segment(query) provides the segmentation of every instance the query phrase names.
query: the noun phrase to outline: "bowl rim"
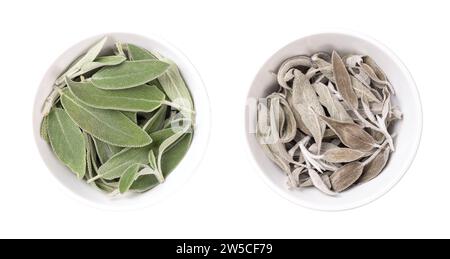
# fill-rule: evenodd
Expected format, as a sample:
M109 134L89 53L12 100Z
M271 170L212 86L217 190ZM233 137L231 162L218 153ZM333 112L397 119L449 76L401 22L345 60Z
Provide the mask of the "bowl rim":
M147 33L143 34L131 32L116 32L106 32L88 36L74 42L52 60L43 74L41 80L38 84L35 91L31 117L33 134L35 142L35 147L47 169L51 179L65 194L73 199L85 204L93 208L111 211L132 211L142 209L156 204L169 197L182 189L198 170L199 167L203 160L209 145L211 130L211 109L210 100L207 89L201 76L197 69L189 59L180 49L164 38L158 35ZM202 110L203 115L202 132L200 137L196 129L193 139L201 137L201 141L197 145L202 145L199 150L202 151L195 154L196 160L188 173L189 176L175 189L167 192L160 197L152 201L148 202L143 197L140 201L133 204L120 205L108 204L92 200L76 192L64 184L56 176L48 164L47 159L41 152L39 147L42 143L39 143L40 137L39 129L35 130L41 126L35 126L35 116L42 113L34 111L42 106L42 100L38 100L38 95L45 81L46 76L57 61L72 51L72 49L85 42L90 40L99 39L104 36L113 37L118 35L139 38L143 40L156 42L163 46L175 56L182 60L185 65L190 68L187 70L196 77L196 89L201 92L203 105L205 109ZM151 191L144 193L149 195ZM190 147L192 150L193 140Z
M308 33L290 41L278 49L266 59L266 60L258 69L248 89L244 106L244 125L247 154L252 162L255 171L263 181L271 190L292 203L308 209L326 212L334 212L345 211L359 208L369 204L377 200L387 194L392 188L398 184L412 165L419 149L423 130L423 110L420 95L416 84L409 70L400 58L389 48L384 44L374 38L363 33L351 30L339 29L331 29ZM401 72L405 75L408 87L412 88L412 94L411 98L414 98L417 105L418 112L417 117L417 129L412 140L414 149L410 152L408 157L403 164L402 173L387 184L377 192L369 196L343 206L335 207L331 207L301 200L291 195L287 194L287 190L283 190L272 181L264 172L264 170L258 161L251 147L250 139L253 135L248 132L247 101L251 96L251 92L256 82L260 70L276 56L281 51L288 46L300 40L322 35L339 35L349 37L358 38L373 45L381 51L387 54L391 60L399 67Z

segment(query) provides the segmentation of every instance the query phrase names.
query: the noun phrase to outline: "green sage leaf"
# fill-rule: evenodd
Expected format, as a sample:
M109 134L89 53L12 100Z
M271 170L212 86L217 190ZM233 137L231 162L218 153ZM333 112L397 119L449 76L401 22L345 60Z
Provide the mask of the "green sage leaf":
M122 111L123 114L130 119L133 123L137 124L137 113L135 112L126 111Z
M151 133L159 130L163 128L164 122L166 115L167 110L167 106L164 105L160 107L152 117L148 119L148 121L144 124L143 128L146 132L150 134Z
M117 66L103 68L92 76L92 82L96 87L107 90L125 89L139 86L161 76L169 68L169 64L165 62L157 60L142 60L140 61L126 61Z
M95 146L95 149L97 153L97 155L101 163L102 164L106 163L110 158L121 151L122 149L123 148L111 145L110 145L98 139L94 138L93 138Z
M145 49L137 46L133 44L127 44L128 55L130 59L131 60L135 61L142 60L148 60L157 59L152 53Z
M113 66L118 65L125 61L127 59L123 56L102 56L104 57L99 57L93 61L91 62L86 63L81 66L80 70L69 77L71 79L75 78L81 75L83 75L87 73L106 66Z
M193 111L194 107L191 95L179 70L175 63L167 59L162 60L170 64L170 67L165 74L161 75L158 79L164 91L170 100L178 106L185 116L193 121L193 115L185 111Z
M67 88L62 93L61 101L64 108L72 120L81 128L95 137L109 144L124 147L141 147L150 144L152 140L149 135L125 116L125 115L118 111L97 109L86 105L78 100Z
M48 130L48 115L46 116L44 116L41 122L40 131L40 135L42 139L48 143L49 143Z
M119 182L119 192L122 194L128 191L131 186L135 180L137 176L138 172L139 166L138 164L132 164L134 165L130 165L124 172Z
M150 112L158 108L165 99L165 95L155 86L143 85L128 89L110 91L112 90L105 90L97 88L90 82L75 82L68 79L67 84L71 91L79 100L88 105L95 108L137 112Z
M151 134L153 141L150 145L144 147L138 148L131 148L125 149L118 153L112 157L104 164L99 168L98 174L98 178L102 178L108 180L116 179L122 176L124 172L130 165L135 164L148 164L148 154L150 150L157 148L164 140L173 135L173 131L170 129L162 130Z
M48 134L53 151L60 161L61 161L75 173L80 179L83 178L86 172L86 144L82 133L79 128L63 109L57 108L51 109L48 119Z
M186 133L178 142L167 150L162 156L161 163L162 173L165 178L177 167L186 154L190 146L192 139L192 133ZM139 193L147 191L153 188L159 184L158 178L154 175L144 175L139 177L138 177L130 188L130 190L134 191Z
M65 77L70 77L74 74L80 71L81 68L88 63L89 63L95 60L101 51L105 44L107 40L107 37L103 37L102 39L89 48L87 52L68 68L65 73L62 74L55 82L56 85L59 85L65 82Z

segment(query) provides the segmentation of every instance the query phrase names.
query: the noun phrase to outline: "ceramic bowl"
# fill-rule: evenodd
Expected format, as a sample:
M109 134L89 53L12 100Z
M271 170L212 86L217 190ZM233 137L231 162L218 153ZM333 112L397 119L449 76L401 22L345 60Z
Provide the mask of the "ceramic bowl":
M259 173L268 185L279 194L290 201L308 208L330 211L346 210L364 205L378 198L389 191L402 177L408 169L414 158L419 145L422 127L422 114L420 98L416 86L412 77L405 66L393 52L377 41L369 37L357 33L339 32L328 32L303 37L290 43L271 56L258 72L249 90L245 114L246 118L246 135L250 153ZM276 79L271 72L277 71L283 60L296 55L310 55L319 51L330 51L337 50L342 56L349 53L356 54L363 54L371 56L385 72L395 89L396 94L393 98L393 104L399 106L404 115L403 119L395 124L393 131L398 135L395 139L396 151L392 153L388 164L379 176L366 184L356 186L334 197L326 196L314 188L307 188L300 190L289 190L286 185L287 178L278 167L267 158L255 138L254 131L256 115L253 101L257 98L264 97L278 89Z
M151 205L175 191L179 190L194 172L202 159L207 146L210 129L210 110L209 101L205 87L197 71L187 58L176 48L167 42L157 37L147 37L126 33L108 33L86 39L74 45L55 60L42 79L36 95L33 114L33 129L37 146L42 158L53 176L71 195L97 207L112 209L133 209ZM196 109L196 126L191 146L184 158L164 183L145 193L112 197L81 181L60 162L53 153L50 146L40 138L39 133L40 123L42 119L41 109L45 99L50 92L55 80L71 63L75 59L82 54L93 44L107 34L108 38L105 48L111 48L116 41L134 44L150 50L156 51L175 62L178 66L191 92Z

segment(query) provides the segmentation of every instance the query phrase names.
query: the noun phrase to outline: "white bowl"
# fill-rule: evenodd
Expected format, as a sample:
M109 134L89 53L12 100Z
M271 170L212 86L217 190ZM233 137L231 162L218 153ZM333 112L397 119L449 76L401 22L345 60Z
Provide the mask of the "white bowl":
M378 42L368 37L354 33L331 32L312 35L301 38L287 45L273 55L262 67L257 74L248 93L248 101L245 112L246 120L246 132L249 149L258 170L267 184L280 195L289 200L305 207L319 210L334 211L344 210L358 207L373 201L389 191L403 176L414 159L420 141L422 126L422 114L420 98L415 84L407 69L394 53ZM381 174L373 180L365 184L354 187L342 193L337 197L326 196L313 188L301 190L288 190L286 184L286 177L279 168L266 157L256 140L252 130L255 122L254 102L255 98L264 97L278 88L276 79L271 73L276 71L283 60L296 55L310 55L319 51L330 51L335 50L342 54L350 53L370 55L385 72L395 89L396 95L393 99L394 104L399 106L404 115L403 120L397 122L394 129L398 136L395 139L396 151L392 153L388 164Z
M155 37L148 38L134 34L122 33L108 33L89 38L80 42L73 46L60 56L50 67L44 76L36 95L33 114L33 129L37 146L42 157L51 173L71 194L97 207L112 209L134 209L153 204L179 189L195 171L201 161L206 150L210 131L210 109L208 96L202 80L194 67L186 57L177 49L163 40ZM145 193L120 197L111 197L80 180L56 158L48 144L40 138L39 132L40 124L42 118L41 109L45 99L50 92L56 78L76 58L82 54L93 44L106 35L109 37L106 47L112 47L115 41L134 44L155 51L172 60L177 64L188 86L193 97L196 110L196 126L191 146L185 157L163 184Z

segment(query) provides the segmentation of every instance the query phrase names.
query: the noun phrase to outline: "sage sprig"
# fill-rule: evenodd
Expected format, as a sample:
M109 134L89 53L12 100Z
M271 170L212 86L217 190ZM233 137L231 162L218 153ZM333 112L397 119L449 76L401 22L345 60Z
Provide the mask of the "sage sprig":
M394 93L393 88L386 75L371 57L363 55L347 55L342 57L335 50L331 53L321 52L308 56L302 55L289 58L282 62L276 75L278 90L257 101L256 137L267 157L280 167L287 177L288 186L293 189L314 186L323 193L333 196L357 184L368 182L380 174L388 162L390 153L394 151L394 142L390 130L395 121L402 118L400 110L392 105L391 97Z
M145 192L164 182L167 177L181 161L187 152L192 141L195 118L194 104L187 86L175 63L153 52L132 44L116 43L114 49L106 49L105 45L108 39L105 37L95 44L69 66L56 80L52 91L44 103L43 116L40 131L41 136L51 147L56 157L81 179L101 190L113 194L123 194L127 192ZM100 53L116 53L115 55L101 56Z

